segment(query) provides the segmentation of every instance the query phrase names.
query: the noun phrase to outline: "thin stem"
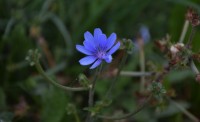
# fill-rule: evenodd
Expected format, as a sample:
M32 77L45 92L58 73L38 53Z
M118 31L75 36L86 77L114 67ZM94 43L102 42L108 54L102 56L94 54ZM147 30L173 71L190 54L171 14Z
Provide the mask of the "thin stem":
M108 119L113 120L119 120L128 118L133 116L139 112L146 107L149 102L151 99L153 95L149 95L149 97L145 100L146 101L142 104L134 111L120 116L117 116L113 115L115 116L110 116L98 115L98 118Z
M145 45L141 44L139 52L140 64L140 68L141 72L145 72L145 58L144 47L143 46ZM144 91L145 87L145 76L143 76L145 75L141 76L141 81L140 88L140 92ZM143 41L143 40L142 39L142 41Z
M41 11L40 9L39 18L42 18L46 12L47 12L49 7L52 3L54 0L46 0L43 5Z
M196 117L182 106L173 100L169 98L167 99L173 104L183 113L190 119L191 119L191 121L195 122L199 122L199 119Z
M96 82L100 73L102 69L102 63L101 65L96 71L94 79L91 84L91 86L89 92L89 98L88 102L89 108L93 107L94 102L94 98L95 88ZM86 120L86 122L93 122L93 118L90 112L89 111L88 116Z
M185 21L182 31L179 41L179 43L183 43L185 36L189 26L189 22L190 21L186 20Z
M110 97L110 94L113 89L115 85L115 83L118 78L123 67L128 56L128 55L126 52L122 58L122 60L120 64L119 69L118 68L117 74L114 79L113 79L109 88L107 92L106 93L105 97L108 98L106 97Z
M194 26L192 26L192 29L190 34L189 39L186 45L186 48L191 48L191 44L196 31L194 30L196 30Z
M195 34L195 28L193 25L192 28L189 38L189 39L186 45L186 48L191 48L191 44ZM197 75L199 74L199 71L191 58L189 58L189 64L193 72Z
M75 118L76 122L80 122L80 120L77 114L77 112L73 112L73 114Z
M8 22L8 24L7 25L3 36L4 38L8 36L10 31L11 31L12 26L15 24L15 21L12 17Z
M199 74L199 71L194 63L192 59L190 59L189 62L189 64L193 72L197 75Z
M90 90L89 99L90 97L89 102L89 106L93 106L94 99L92 98L94 98L94 94L95 90L96 82L101 71L102 67L102 64L97 70L94 80L92 81L92 85Z
M120 75L125 76L139 77L144 76L150 76L154 74L154 72L140 72L126 71L122 71L121 70Z
M35 65L37 70L43 77L43 78L51 83L55 86L62 89L69 91L83 91L88 89L84 87L78 87L74 88L65 86L62 85L57 83L57 82L53 80L48 76L46 74L40 64L38 60L36 62L35 60Z
M55 67L51 68L49 68L46 72L45 70L46 74L47 75L53 75L62 70L63 70L66 65L66 62L61 62L61 63L56 65ZM35 75L37 76L33 76L32 79L37 80L39 80L43 77L39 75Z

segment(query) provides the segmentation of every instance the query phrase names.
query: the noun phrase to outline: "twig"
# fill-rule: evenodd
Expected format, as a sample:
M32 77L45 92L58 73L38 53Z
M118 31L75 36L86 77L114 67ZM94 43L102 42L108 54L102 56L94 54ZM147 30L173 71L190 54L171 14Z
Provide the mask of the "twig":
M120 116L116 116L115 115L113 116L109 116L99 115L96 117L100 118L114 120L119 120L128 118L133 116L139 112L145 107L147 106L147 105L151 99L153 95L149 95L149 96L142 105L141 105L134 111Z
M144 76L150 76L154 74L153 72L140 72L126 71L122 71L121 70L120 75L125 76L139 77Z
M189 26L189 22L190 21L186 20L185 21L182 31L179 41L179 43L183 43L185 36Z

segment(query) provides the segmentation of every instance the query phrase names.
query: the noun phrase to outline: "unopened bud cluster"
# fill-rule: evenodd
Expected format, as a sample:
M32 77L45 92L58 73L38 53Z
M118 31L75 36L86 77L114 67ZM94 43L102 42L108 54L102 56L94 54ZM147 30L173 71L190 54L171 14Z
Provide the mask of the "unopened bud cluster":
M160 82L153 82L149 87L148 89L151 91L155 98L156 97L158 99L162 98L162 97L166 92L165 88L163 86Z
M188 66L190 58L193 56L193 52L185 46L184 45L183 43L179 43L172 45L170 48L170 64L176 67L177 68L183 68Z
M198 26L200 23L199 16L197 12L193 9L189 8L186 14L186 19L190 22L192 26Z
M37 49L35 50L29 50L27 55L25 59L29 62L31 66L34 66L36 61L38 60L36 59L39 59L41 55L40 54Z
M172 57L175 57L181 50L182 52L183 47L184 49L184 44L182 43L178 43L176 44L175 44L170 47L170 51L172 55Z

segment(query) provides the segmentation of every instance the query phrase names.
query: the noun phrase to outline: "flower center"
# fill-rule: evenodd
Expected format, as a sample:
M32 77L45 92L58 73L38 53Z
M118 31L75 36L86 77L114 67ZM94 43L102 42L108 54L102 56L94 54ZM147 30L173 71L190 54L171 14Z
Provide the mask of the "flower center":
M105 52L101 51L98 51L97 56L99 59L103 59L105 56Z

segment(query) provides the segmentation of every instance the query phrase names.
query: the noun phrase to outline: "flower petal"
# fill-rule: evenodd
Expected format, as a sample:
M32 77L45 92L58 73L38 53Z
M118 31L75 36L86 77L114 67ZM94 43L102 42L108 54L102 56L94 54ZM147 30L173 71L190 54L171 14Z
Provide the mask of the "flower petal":
M111 48L107 54L107 55L111 55L118 50L120 46L120 42L119 41L116 45Z
M84 46L80 45L76 45L76 49L80 52L87 55L92 55L92 52L91 51L86 49Z
M107 63L111 63L112 59L112 56L111 55L107 55L104 59Z
M79 63L82 65L88 65L93 63L97 58L98 57L92 56L87 56L79 60Z
M96 47L94 42L92 41L84 41L83 43L86 49L94 53L95 51L96 53Z
M110 49L114 44L117 38L116 34L114 33L112 33L109 37L107 41L107 44L106 51Z
M91 69L93 69L100 65L102 61L102 59L98 59L90 68Z
M100 28L96 28L94 31L94 37L102 34L102 32Z
M100 36L99 34L97 41L99 45L101 50L104 50L106 46L107 40L107 38L105 34L101 34Z
M87 32L84 33L84 36L85 40L89 41L93 41L94 39L94 38L91 33L87 31Z

